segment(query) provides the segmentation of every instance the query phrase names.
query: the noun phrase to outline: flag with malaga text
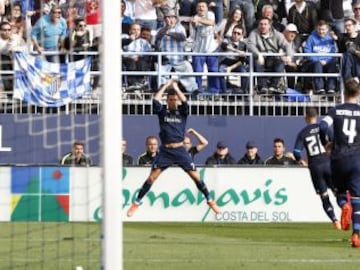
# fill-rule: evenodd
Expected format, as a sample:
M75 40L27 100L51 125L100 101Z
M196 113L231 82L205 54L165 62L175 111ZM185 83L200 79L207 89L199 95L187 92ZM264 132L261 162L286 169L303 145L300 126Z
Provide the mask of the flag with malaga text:
M33 56L29 54L21 52L16 52L14 62L15 77L13 98L20 99L30 104L43 107L57 107L65 105L91 91L90 78L91 57L87 57L81 60L64 64L48 62L40 56Z

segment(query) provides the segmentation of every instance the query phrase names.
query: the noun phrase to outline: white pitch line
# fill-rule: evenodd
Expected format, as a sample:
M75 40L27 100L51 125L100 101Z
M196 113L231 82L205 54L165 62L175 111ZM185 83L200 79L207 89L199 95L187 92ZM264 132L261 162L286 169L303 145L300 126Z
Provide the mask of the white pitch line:
M238 260L231 260L232 262L243 263L320 263L359 263L360 259L271 259L267 260L255 259L242 259ZM127 262L133 262L160 263L178 263L180 262L189 263L199 262L218 261L222 259L205 259L207 260L187 259L126 259L125 257L124 261Z

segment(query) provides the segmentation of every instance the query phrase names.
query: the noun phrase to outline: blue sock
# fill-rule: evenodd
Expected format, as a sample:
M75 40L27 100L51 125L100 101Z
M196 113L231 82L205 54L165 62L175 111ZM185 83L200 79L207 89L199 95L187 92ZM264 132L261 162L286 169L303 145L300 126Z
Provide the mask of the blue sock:
M360 198L351 198L352 212L352 221L353 233L359 233L360 229Z
M142 199L150 189L152 185L152 183L148 178L144 183L140 190L138 195L135 201L138 204L140 204Z
M207 201L211 200L210 199L209 191L208 190L206 185L203 180L199 180L201 181L195 181L197 187L204 195Z
M325 212L332 222L335 222L333 221L337 220L335 215L333 207L329 199L329 197L326 193L326 195L320 195L320 197L322 201L322 205Z
M346 202L347 204L347 195L346 193L344 194L337 194L336 199L337 199L337 203L340 208L342 208L342 207Z

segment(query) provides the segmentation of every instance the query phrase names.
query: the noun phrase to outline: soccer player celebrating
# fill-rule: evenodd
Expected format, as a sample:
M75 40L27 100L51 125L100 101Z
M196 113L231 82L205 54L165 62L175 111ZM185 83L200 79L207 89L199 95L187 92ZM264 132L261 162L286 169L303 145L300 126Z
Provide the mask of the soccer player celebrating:
M315 191L320 197L324 211L333 223L334 228L337 230L341 230L341 225L335 216L334 209L329 199L328 188L335 192L331 177L330 158L320 140L319 131L320 133L319 125L317 121L317 110L313 107L309 107L306 111L305 120L308 125L299 132L296 139L293 153L297 162L300 163L305 163L301 158L301 153L305 147L307 154L308 166Z
M129 217L133 216L134 212L138 209L142 199L150 189L152 185L163 171L173 164L179 165L192 179L195 183L197 187L204 195L210 208L216 213L220 212L219 208L216 203L210 197L209 192L204 182L197 171L194 163L184 146L184 140L187 117L189 113L189 107L185 96L180 90L177 82L172 79L165 83L156 94L153 99L153 113L158 115L160 130L159 136L161 141L161 145L157 156L152 165L151 173L141 188L135 201L128 210L127 215ZM167 106L161 104L161 99L167 89Z
M331 159L331 166L333 182L337 191L337 202L342 209L341 218L341 223L342 229L347 230L350 228L350 224L352 219L352 227L353 231L351 239L352 246L360 248L359 232L360 230L360 105L358 105L358 100L360 93L360 86L358 80L353 78L346 81L345 86L345 103L336 106L328 111L328 115L320 122L320 136L322 143L325 143L327 133L329 128L333 127L333 133ZM347 199L347 192L349 192L351 199L351 206Z

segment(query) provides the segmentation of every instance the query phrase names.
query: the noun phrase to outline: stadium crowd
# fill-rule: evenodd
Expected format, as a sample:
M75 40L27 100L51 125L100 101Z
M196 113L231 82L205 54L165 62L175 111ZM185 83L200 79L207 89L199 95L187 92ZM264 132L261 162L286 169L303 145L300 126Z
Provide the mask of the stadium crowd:
M131 54L124 55L122 63L123 71L197 72L208 72L209 76L205 81L203 76L176 75L179 79L182 90L192 95L195 100L201 93L220 94L249 94L249 76L234 76L239 79L234 82L231 72L244 73L252 69L256 72L341 73L344 79L352 77L359 77L360 42L357 34L360 27L360 1L284 0L262 0L258 1L238 0L217 1L213 0L121 0L122 50ZM10 0L0 2L0 21L9 23L11 31L6 38L7 27L1 30L1 70L12 70L11 52L18 50L26 50L44 54L48 61L64 62L78 60L84 57L83 52L98 52L101 41L101 13L99 0ZM342 79L325 75L306 80L300 76L257 76L254 88L258 94L266 94L275 95L285 93L288 88L305 93L336 95L340 93ZM131 92L136 90L156 92L159 87L171 75L161 75L159 83L157 76L131 75L123 76L124 91ZM7 74L1 74L0 90L12 91L12 78ZM140 52L172 52L159 60L156 56L136 54ZM99 56L93 55L92 70L97 72ZM95 90L99 84L99 76L93 74L92 86ZM326 54L317 56L294 56L295 53ZM183 54L175 55L182 52L195 53L192 57ZM249 53L253 56L254 62L250 68ZM334 53L341 53L344 57L330 56Z
M152 71L159 70L163 72L204 72L205 65L208 73L215 72L227 73L236 72L250 72L249 59L245 53L252 53L254 60L253 71L260 72L337 73L341 72L343 78L358 77L360 72L358 67L359 41L356 34L360 26L360 1L306 1L302 0L288 1L240 1L236 0L222 1L206 1L202 0L186 1L140 0L140 1L122 0L122 44L124 52L191 52L197 54L189 57L171 54L162 57L160 63L157 58L147 55L125 55L123 69L127 71ZM341 79L325 75L309 79L292 76L287 78L266 76L258 76L254 89L260 94L284 94L287 88L296 89L303 93L335 95L340 93ZM249 92L249 84L246 76L242 76L235 84L225 76L209 75L205 84L202 76L179 76L183 90L195 97L202 93L219 94L233 93L240 94ZM154 91L170 76L164 75L158 83L156 76L125 76L124 87L127 91L137 90ZM321 54L317 55L295 56L294 53ZM215 55L223 52L231 52L231 55ZM335 53L341 53L344 57L330 56ZM153 33L144 38L143 31ZM272 57L268 54L279 54Z

